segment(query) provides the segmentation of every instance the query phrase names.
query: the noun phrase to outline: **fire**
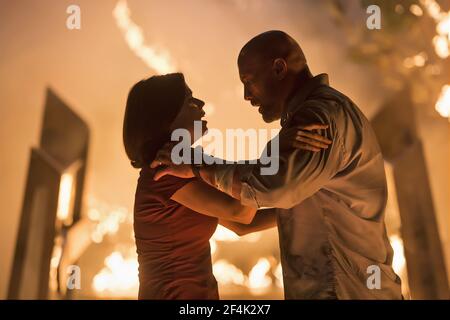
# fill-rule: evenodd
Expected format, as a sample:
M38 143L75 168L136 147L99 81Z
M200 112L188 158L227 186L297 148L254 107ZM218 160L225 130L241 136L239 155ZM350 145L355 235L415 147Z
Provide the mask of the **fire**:
M249 234L243 237L240 237L233 232L226 228L221 225L218 225L216 230L210 240L211 254L214 255L217 250L217 242L235 242L237 241L256 242L261 238L261 232L257 232Z
M433 43L435 48L436 54L440 57L444 59L448 57L450 55L449 53L448 42L445 37L439 36L435 36L433 39Z
M114 251L105 259L104 266L94 277L91 284L96 293L99 297L136 298L139 284L138 279L138 264L135 252L125 258L120 251ZM271 271L271 265L268 258L261 258L253 267L248 275L236 266L224 259L220 259L213 264L213 271L217 280L220 285L234 285L248 288L252 294L258 295L267 292L272 284ZM89 201L88 219L97 223L91 237L92 241L96 243L101 243L106 235L112 235L116 234L123 223L133 218L125 208L110 206L91 197ZM240 241L255 242L261 237L261 233L256 233L245 236L241 238L234 233L223 226L219 225L210 241L212 255L217 251L218 242L233 242ZM281 288L281 266L277 266L279 275L273 275L278 279L277 284Z
M235 233L220 225L218 225L216 230L210 240L211 255L215 254L217 250L217 241L225 241L234 242L239 240L239 235L238 237Z
M126 214L122 211L116 210L111 212L97 224L91 236L92 241L95 243L101 243L103 240L103 238L106 234L111 235L116 234L119 228L119 226L126 218Z
M247 279L244 275L242 271L238 268L224 259L222 259L213 264L213 272L218 282L223 285L232 284L244 286Z
M106 297L129 298L136 298L139 284L138 277L138 265L136 253L134 247L129 247L129 253L126 258L120 251L113 251L104 261L104 267L94 277L92 281L92 286L95 292L100 296ZM89 205L88 216L89 220L96 222L95 228L91 235L91 240L95 243L101 243L106 235L115 235L119 231L120 225L127 221L130 222L132 218L126 208L110 206L91 197L89 200Z
M126 1L127 0L120 0L116 5L113 11L113 15L119 28L120 28L130 49L134 52L136 56L143 60L145 64L160 74L164 74L174 72L176 68L175 65L167 51L160 49L158 50L154 47L145 45L142 29L131 20L130 15L130 10Z
M62 241L61 237L57 237L55 240L55 244L53 248L52 255L50 263L49 282L49 287L52 292L56 292L58 289L58 269L62 256Z
M435 108L440 115L444 117L446 117L450 120L450 85L444 85L442 88L440 96L435 106Z
M267 258L260 258L253 268L251 270L249 274L248 282L248 286L252 293L257 295L263 293L271 286L272 282L272 278L267 275L271 268L271 264Z
M443 59L449 58L450 54L450 12L443 12L440 7L438 3L434 0L420 0L421 4L423 5L430 17L434 19L436 23L436 29L437 35L433 38L433 42L436 54Z
M224 227L220 225L218 225L216 230L211 239L215 240L216 241L228 241L232 242L239 241L240 238L235 233Z
M60 183L57 212L57 218L62 221L64 221L68 218L70 214L73 186L74 181L73 176L69 173L64 173L61 178Z
M111 207L102 203L101 203L93 198L91 198L89 203L88 218L92 221L97 223L94 230L91 235L91 240L95 243L101 243L105 235L113 235L117 233L121 224L125 222L127 219L131 220L133 215L130 215L126 208L120 207Z
M94 290L99 294L106 293L110 296L123 297L136 297L137 295L139 283L138 276L138 264L136 256L125 259L121 253L117 251L115 251L105 259L105 267L94 277L92 285Z
M210 244L211 256L213 256L217 250L217 244L215 240L211 239L209 240Z
M281 263L280 262L275 270L274 275L276 279L276 284L279 288L283 288L283 276Z
M389 237L390 243L394 251L393 264L393 268L396 273L400 275L404 273L405 263L406 259L405 261L403 242L401 238L397 235L393 235Z
M226 241L230 242L241 241L252 242L256 242L260 239L261 235L261 232L256 232L246 235L242 237L237 236L234 232L226 228L221 225L218 225L216 230L211 239L215 241Z
M271 264L268 258L260 258L250 271L247 277L243 272L243 271L224 259L218 260L213 266L213 272L217 280L220 285L228 285L232 284L247 287L253 295L260 295L266 293L272 285L272 279L269 275L271 270ZM274 275L278 280L277 285L282 288L282 282L281 265L278 265L277 269Z
M395 234L391 236L390 235L389 240L394 252L393 261L392 266L396 274L401 277L402 283L401 288L402 294L406 299L410 299L411 295L410 296L410 291L408 283L408 276L406 268L406 261L404 253L404 249L403 242L400 236Z

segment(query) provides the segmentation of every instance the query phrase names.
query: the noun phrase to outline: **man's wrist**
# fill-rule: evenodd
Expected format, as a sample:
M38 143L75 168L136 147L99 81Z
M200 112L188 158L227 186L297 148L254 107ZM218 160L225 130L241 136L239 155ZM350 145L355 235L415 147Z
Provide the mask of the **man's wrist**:
M203 180L203 179L200 173L200 169L204 166L201 164L200 165L198 164L192 163L191 165L191 169L193 173L194 177L198 178L199 180Z
M192 170L195 176L202 181L216 188L217 188L217 186L215 182L215 176L214 169L215 171L215 166L214 164L210 165L204 164L200 165L196 165L194 164L192 168Z

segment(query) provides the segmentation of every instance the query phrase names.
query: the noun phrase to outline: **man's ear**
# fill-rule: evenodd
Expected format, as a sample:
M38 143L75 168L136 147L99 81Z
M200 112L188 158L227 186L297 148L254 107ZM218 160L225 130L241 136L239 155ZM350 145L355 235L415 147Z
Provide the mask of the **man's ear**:
M281 58L278 58L274 60L272 68L275 75L276 79L281 80L286 76L288 68L287 69L287 64L285 60Z

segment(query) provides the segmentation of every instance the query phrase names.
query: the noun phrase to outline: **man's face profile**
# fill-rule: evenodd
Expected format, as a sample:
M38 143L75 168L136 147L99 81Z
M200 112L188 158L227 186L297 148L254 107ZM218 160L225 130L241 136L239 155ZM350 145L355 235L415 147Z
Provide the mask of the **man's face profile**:
M265 122L269 123L279 119L282 111L281 104L276 95L277 87L278 85L277 80L274 76L272 68L272 61L262 61L262 59L246 56L240 56L238 63L240 78L244 86L244 99L250 102L252 106L257 107Z

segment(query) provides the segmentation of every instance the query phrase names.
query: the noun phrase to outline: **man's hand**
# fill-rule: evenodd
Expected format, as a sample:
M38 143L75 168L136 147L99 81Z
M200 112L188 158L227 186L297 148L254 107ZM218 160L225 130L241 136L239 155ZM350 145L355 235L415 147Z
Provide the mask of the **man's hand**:
M166 167L163 167L156 172L153 178L156 181L160 179L162 177L166 175L170 175L186 179L189 178L193 178L194 176L191 165L189 164L172 165L174 164L171 165Z
M169 142L162 147L158 152L155 158L150 165L151 168L155 168L160 167L155 174L153 178L156 181L162 177L166 175L170 175L182 178L190 178L194 177L192 170L191 164L185 164L175 165L171 160L171 151L175 143Z
M172 149L175 145L176 144L172 142L168 142L158 151L155 157L155 158L150 165L151 168L155 168L163 165L168 166L173 165L172 161L171 160L171 153Z
M332 143L332 141L316 133L312 132L314 130L327 129L329 125L322 124L311 124L299 126L281 130L279 135L280 141L280 149L282 150L294 148L295 149L300 149L307 150L315 152L321 151L323 149L327 149L328 145Z

